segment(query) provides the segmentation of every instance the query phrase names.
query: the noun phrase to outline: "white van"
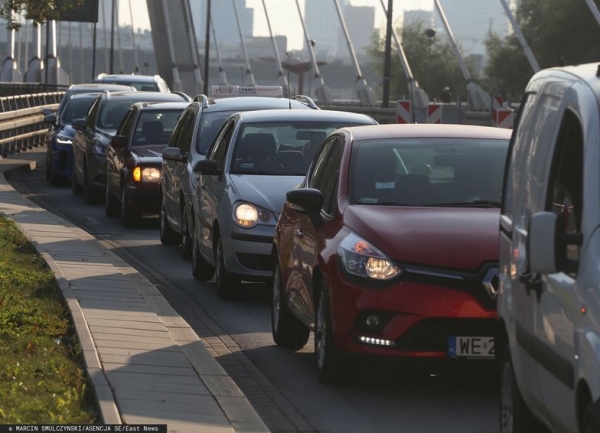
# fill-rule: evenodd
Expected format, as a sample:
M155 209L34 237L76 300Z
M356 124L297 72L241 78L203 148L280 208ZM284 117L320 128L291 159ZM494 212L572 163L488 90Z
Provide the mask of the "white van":
M498 356L502 366L500 409L500 427L502 432L530 432L546 428L562 432L600 432L600 102L600 63L549 69L535 74L528 84L508 153L500 227L499 278L498 310L500 323L497 339Z

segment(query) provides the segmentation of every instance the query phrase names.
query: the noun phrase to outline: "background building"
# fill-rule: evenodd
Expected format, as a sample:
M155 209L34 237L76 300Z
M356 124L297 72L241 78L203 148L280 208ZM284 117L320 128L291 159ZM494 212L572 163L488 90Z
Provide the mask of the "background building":
M333 1L313 0L305 0L304 18L306 26L310 39L315 41L314 49L317 57L322 58L332 57L337 55L337 50L340 24L337 18L337 13ZM342 9L348 4L348 0L339 0ZM306 41L304 43L304 50L307 50Z
M440 0L450 26L454 35L465 54L474 54L485 55L486 51L484 42L489 32L493 32L503 37L507 36L509 27L509 22L499 0L479 0L475 2L471 0ZM434 11L434 20L436 30L444 32L444 28L438 13Z
M239 47L240 43L239 32L237 28L236 18L234 8L231 0L211 1L211 13L216 31L217 40L220 44ZM194 26L197 38L200 43L204 44L206 33L206 0L191 0L190 4ZM246 0L235 0L244 37L251 37L254 33L254 9L246 7Z
M375 32L375 8L367 6L357 6L347 5L342 9L347 28L357 57L364 57L372 42L373 35ZM349 54L347 47L347 43L340 23L340 27L336 53L337 57L348 58Z

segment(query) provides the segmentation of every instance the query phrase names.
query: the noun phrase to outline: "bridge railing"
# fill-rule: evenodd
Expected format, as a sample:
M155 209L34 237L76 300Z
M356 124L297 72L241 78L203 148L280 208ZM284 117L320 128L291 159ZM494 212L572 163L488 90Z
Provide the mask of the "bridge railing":
M65 91L56 91L31 94L24 94L0 97L0 157L6 157L11 154L21 152L44 144L48 128L44 121L46 112L56 110Z

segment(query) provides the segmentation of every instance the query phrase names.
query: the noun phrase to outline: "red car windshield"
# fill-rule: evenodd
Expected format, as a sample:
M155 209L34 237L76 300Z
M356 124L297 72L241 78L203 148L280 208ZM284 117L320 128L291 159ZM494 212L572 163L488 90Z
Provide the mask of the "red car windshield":
M491 139L433 138L409 138L405 139L365 140L355 142L352 151L348 187L350 204L367 205L457 206L486 206L499 207L501 201L503 174L508 145L508 140Z

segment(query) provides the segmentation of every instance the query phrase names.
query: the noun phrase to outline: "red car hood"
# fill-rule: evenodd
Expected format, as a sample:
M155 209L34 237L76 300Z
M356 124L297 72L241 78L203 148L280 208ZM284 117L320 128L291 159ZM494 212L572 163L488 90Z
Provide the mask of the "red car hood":
M344 213L344 222L351 229L395 261L403 263L464 270L474 270L480 267L483 262L498 261L499 223L499 208L442 208L353 205L347 207Z

